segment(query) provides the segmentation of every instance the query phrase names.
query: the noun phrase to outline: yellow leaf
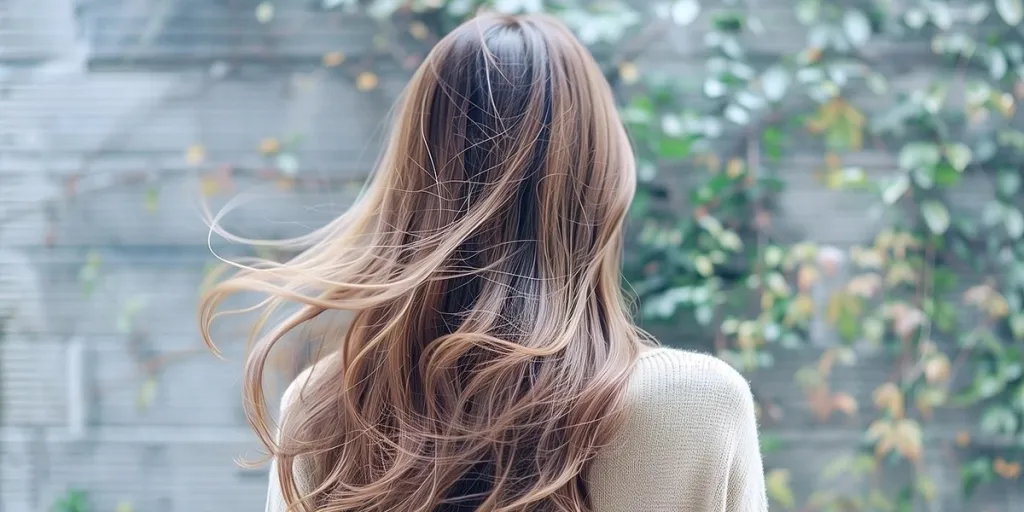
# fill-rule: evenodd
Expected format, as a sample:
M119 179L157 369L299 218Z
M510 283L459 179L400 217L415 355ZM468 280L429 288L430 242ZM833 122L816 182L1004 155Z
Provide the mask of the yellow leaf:
M1004 479L1010 480L1014 480L1020 477L1022 470L1022 465L1018 462L1014 462L1012 463L1007 461L1001 457L997 457L993 462L993 471Z
M265 138L260 142L259 147L259 151L264 155L272 155L277 153L281 150L281 145L279 141L275 138L269 137L271 138Z
M922 432L920 426L916 421L908 419L903 419L896 422L893 432L893 440L898 451L909 460L916 462L921 458L923 448L922 441Z
M807 399L809 407L818 421L825 422L832 414L833 404L827 388L824 387L811 390L807 395Z
M788 326L798 325L803 323L810 319L814 314L815 306L812 298L804 292L796 295L790 303L783 322Z
M201 193L203 197L210 197L218 193L220 189L218 182L213 177L207 176L203 176L201 179Z
M137 397L137 404L140 409L148 409L152 404L155 398L158 387L158 381L154 378L150 377L141 384Z
M285 191L289 191L294 189L295 183L295 179L288 177L282 177L277 179L275 183L278 189Z
M873 394L874 402L877 408L884 410L888 410L894 417L899 418L903 416L904 410L904 397L902 391L893 382L887 382L876 389Z
M191 166L197 166L203 163L206 153L204 146L200 145L191 145L186 152L186 162Z
M798 270L797 283L798 289L807 292L819 279L820 275L816 268L808 265L802 265L799 271Z
M913 267L908 262L902 261L894 263L890 268L886 276L885 280L887 287L894 288L902 284L912 285L916 284L918 277L917 273Z
M155 187L149 187L146 192L145 207L148 213L152 213L156 212L159 206L159 190Z
M346 57L344 53L340 51L333 51L325 54L322 59L322 62L325 67L336 67L342 64Z
M795 497L790 485L790 480L791 476L789 470L785 469L775 469L768 472L765 476L765 483L768 496L778 504L787 509L792 509L795 505Z
M362 91L367 91L375 89L378 85L379 80L376 74L367 71L359 74L356 81L357 88Z
M714 267L712 261L705 255L698 255L694 260L694 264L696 269L702 277L707 277L711 276L714 272Z
M1006 317L1009 313L1009 305L1005 298L997 292L994 297L986 304L986 311L991 318L997 319Z
M929 358L924 367L925 376L927 381L932 384L944 382L949 379L951 372L951 364L947 356L942 353L938 353Z
M833 170L837 170L841 168L842 164L840 156L836 153L830 151L825 154L825 161L826 169Z
M1004 117L1009 118L1013 116L1015 111L1015 101L1013 96L1009 93L1002 93L995 97L993 102L996 108Z
M862 128L865 123L865 116L851 104L843 101L843 117L854 126Z
M128 501L120 501L116 507L115 512L133 512L134 508L132 503Z
M866 454L861 454L854 459L852 473L856 476L864 476L876 472L878 465L876 459Z
M971 437L969 432L965 431L959 431L956 436L956 444L960 447L967 447L971 441Z
M413 21L409 26L409 32L412 36L414 38L418 40L423 40L427 38L429 34L429 30L425 24L419 21Z
M925 387L917 391L916 402L918 408L926 419L930 419L935 408L946 403L948 393L943 389Z
M852 295L866 299L871 298L881 289L882 284L882 280L879 275L871 273L867 273L856 276L847 283L847 291Z
M258 5L255 11L255 18L261 23L268 23L274 18L274 5L268 1L264 1Z
M624 62L619 65L619 75L625 84L632 84L638 81L639 77L639 71L636 65L631 62Z
M822 50L818 48L813 47L808 49L805 56L809 63L815 63L821 58L822 54Z
M848 393L838 393L833 396L833 407L849 416L854 416L858 409L858 405L856 399Z
M743 160L738 158L734 158L728 161L726 168L726 175L730 178L736 178L740 176L744 171L745 166Z
M826 350L821 355L818 362L818 370L822 375L827 376L830 374L836 360L837 354L835 350Z
M875 450L876 457L881 457L889 453L894 448L893 435L893 425L889 420L879 419L874 422L868 427L867 434L867 439L872 442L876 443Z
M919 493L925 500L927 503L933 503L937 495L937 487L933 480L923 475L917 478L916 486Z

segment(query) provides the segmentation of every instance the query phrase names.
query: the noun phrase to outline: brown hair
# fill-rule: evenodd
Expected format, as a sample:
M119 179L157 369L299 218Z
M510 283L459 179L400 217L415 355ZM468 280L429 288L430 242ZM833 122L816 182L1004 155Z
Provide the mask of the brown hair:
M470 20L442 39L415 73L397 109L394 128L378 168L355 205L328 226L298 241L308 248L289 262L240 266L240 273L211 289L203 298L200 321L207 344L219 304L238 291L267 293L259 331L272 310L289 302L302 308L255 341L246 361L244 386L246 413L258 436L278 462L278 477L290 510L351 511L520 510L589 511L584 475L591 460L614 432L631 366L647 337L633 324L621 291L620 261L623 222L636 185L633 155L609 87L591 56L562 24L546 16L513 17L489 14ZM326 358L282 419L278 440L272 434L262 384L268 354L281 337L329 310L353 311L354 316L335 356ZM293 473L297 463L313 480L309 489L299 489Z

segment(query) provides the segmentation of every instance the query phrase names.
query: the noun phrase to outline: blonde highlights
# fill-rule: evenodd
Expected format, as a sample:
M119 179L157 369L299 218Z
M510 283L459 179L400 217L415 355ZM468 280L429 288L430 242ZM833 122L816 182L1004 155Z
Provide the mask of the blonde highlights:
M290 510L345 511L589 511L585 478L589 463L615 432L621 400L635 356L647 340L632 322L619 286L623 223L635 186L633 155L608 86L595 62L564 26L549 17L483 15L464 24L441 40L415 73L397 109L393 131L375 174L353 207L329 225L298 241L305 250L285 264L261 262L214 286L202 299L200 321L205 340L213 347L210 328L224 299L241 291L267 294L256 337L246 359L244 386L246 413L257 435L276 460L282 491ZM289 333L330 311L350 311L354 317L341 340L324 340L337 352L324 359L282 418L279 435L274 437L263 391L263 377L271 350ZM286 304L299 304L299 311L265 330L270 313ZM309 477L305 485L295 482L296 468Z

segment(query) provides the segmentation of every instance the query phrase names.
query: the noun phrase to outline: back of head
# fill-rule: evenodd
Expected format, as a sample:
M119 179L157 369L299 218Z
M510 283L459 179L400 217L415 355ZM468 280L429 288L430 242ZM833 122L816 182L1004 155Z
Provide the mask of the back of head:
M267 309L297 301L303 308L255 342L246 363L247 413L258 434L278 460L286 501L315 510L588 510L584 470L615 427L617 403L642 340L631 321L620 294L620 260L623 221L635 187L633 157L608 86L588 52L561 23L547 17L486 15L470 20L441 40L416 72L402 98L387 148L365 192L348 212L308 238L305 251L289 263L248 266L205 296L201 318L206 339L215 310L226 296L243 290L268 293ZM328 310L351 310L355 316L335 355L326 359L285 416L277 442L268 429L262 379L270 349L287 333ZM297 461L313 485L299 490L292 477Z

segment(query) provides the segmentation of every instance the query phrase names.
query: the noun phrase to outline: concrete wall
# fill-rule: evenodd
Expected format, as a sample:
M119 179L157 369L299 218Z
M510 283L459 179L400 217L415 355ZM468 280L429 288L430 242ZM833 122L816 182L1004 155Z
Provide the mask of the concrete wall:
M204 353L195 324L196 294L211 258L198 208L199 174L229 163L237 169L234 191L212 198L215 207L239 192L261 195L259 206L245 205L224 222L232 232L255 237L278 237L305 232L342 211L375 158L388 110L402 83L402 71L386 72L380 90L358 92L349 76L316 68L322 53L340 48L354 55L366 48L365 25L306 11L304 2L278 2L277 32L270 37L251 21L251 2L180 1L167 11L146 10L164 3L95 1L78 4L80 28L94 51L90 67L76 67L73 57L52 58L49 46L33 67L10 68L0 79L0 317L7 317L5 337L0 342L0 512L41 512L68 489L88 490L95 510L110 510L127 501L139 512L180 512L261 509L266 485L265 469L242 470L233 459L259 456L239 406L240 343L226 344L226 362ZM868 412L853 420L814 421L791 376L834 337L819 325L814 347L775 354L776 366L752 377L759 398L785 412L779 421L766 421L765 431L786 446L767 463L792 468L798 495L813 488L822 467L837 456L855 452ZM814 176L820 152L791 154L783 167L789 188L781 199L780 236L845 246L866 241L875 228L870 199L857 193L824 191ZM1008 511L1024 492L997 483L971 504L957 503L958 476L950 461L966 454L935 449L927 467L943 497L931 511ZM696 85L701 74L701 33L675 30L647 54L640 67L674 73ZM296 189L283 191L260 173L269 163L255 151L261 139L303 134ZM864 353L858 366L837 371L836 386L869 405L872 383L880 382L891 364L880 354ZM790 10L769 1L764 18L768 32L758 50L770 54L796 48ZM951 446L955 433L972 425L970 415L948 412L930 430L929 446ZM893 164L884 154L868 152L854 159L872 173L888 173ZM966 182L962 204L974 208L990 194L984 183ZM80 273L91 257L99 262L99 279L90 295L84 292ZM196 143L206 148L206 161L196 168L186 164L185 149ZM664 338L666 344L706 349L705 340L676 337ZM242 339L244 331L238 323L222 327L221 340ZM910 67L898 81L914 84L931 71ZM176 360L155 372L143 371L145 364L168 354ZM48 9L71 9L71 3L47 0ZM132 309L138 310L129 326L121 318Z

